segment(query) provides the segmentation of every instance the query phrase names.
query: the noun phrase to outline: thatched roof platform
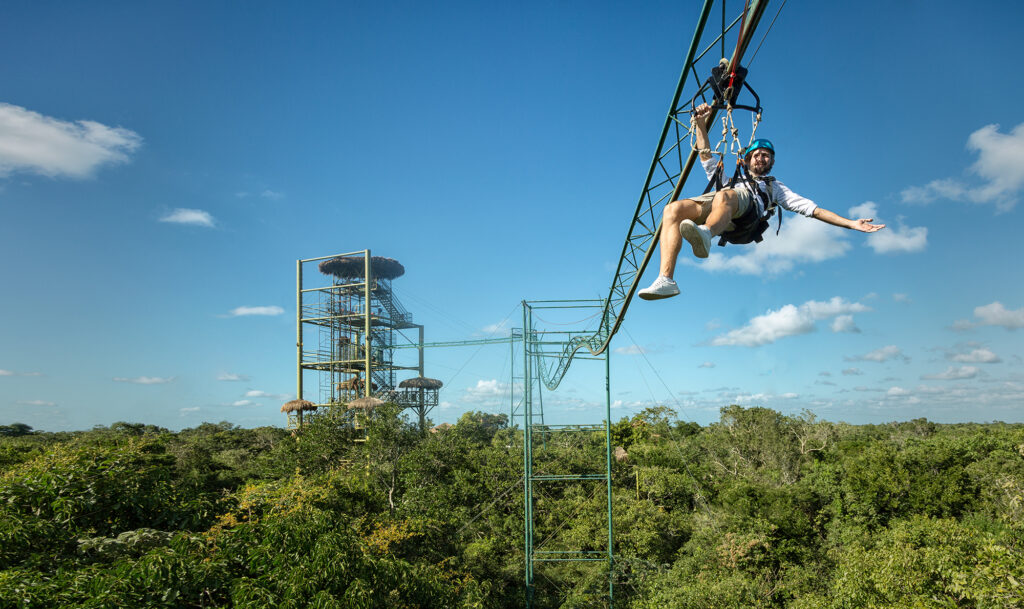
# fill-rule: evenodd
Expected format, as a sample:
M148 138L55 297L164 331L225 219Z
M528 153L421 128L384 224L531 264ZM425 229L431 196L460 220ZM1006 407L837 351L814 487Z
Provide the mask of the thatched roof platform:
M399 383L399 388L408 388L439 389L443 386L442 381L435 379L424 377L418 377L404 380Z
M363 278L365 269L365 257L351 256L349 257L338 257L326 260L319 264L319 269L322 273L344 279ZM384 257L372 256L371 261L372 274L377 278L390 280L402 276L405 272L404 266L396 260Z
M372 397L363 397L351 401L347 404L349 409L362 409L369 410L384 405L386 402L378 398Z
M315 410L318 406L307 400L296 399L285 403L281 408L281 412L295 412Z
M450 423L445 422L437 425L431 428L430 431L432 433L437 433L446 431L454 426Z

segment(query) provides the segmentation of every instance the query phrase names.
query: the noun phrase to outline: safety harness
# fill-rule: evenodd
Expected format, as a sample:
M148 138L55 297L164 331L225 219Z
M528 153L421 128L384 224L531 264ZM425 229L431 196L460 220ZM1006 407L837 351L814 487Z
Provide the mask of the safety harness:
M768 193L762 191L743 163L737 163L737 167L733 175L727 182L723 183L723 162L720 160L704 192L705 195L713 190L716 192L725 188L734 188L741 182L749 188L752 197L756 196L763 203L759 207L754 200L742 215L732 220L733 227L720 235L719 245L724 246L728 243L737 244L760 243L763 239L762 235L769 228L769 219L776 211L777 206L772 195L772 183L776 178L767 175L761 178L765 183ZM782 213L781 208L778 212L778 223L777 234L781 231Z

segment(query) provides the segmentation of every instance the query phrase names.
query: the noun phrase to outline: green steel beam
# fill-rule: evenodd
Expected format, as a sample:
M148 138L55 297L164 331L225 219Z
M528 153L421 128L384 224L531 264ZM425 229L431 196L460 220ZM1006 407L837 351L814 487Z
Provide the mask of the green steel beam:
M449 347L469 346L495 344L509 344L513 342L513 338L510 336L499 338L466 340L456 341L443 341L439 342L423 343L422 348ZM394 349L407 348L419 348L421 345L413 344L402 344L400 345L394 345Z
M372 280L373 281L370 249L366 249L364 263L364 276L363 278L365 283L363 304L364 312L364 346L365 370L363 386L364 388L364 397L371 397L373 384L372 377L372 334L372 311L371 302Z
M300 259L297 263L297 291L296 298L297 305L296 309L297 321L296 325L297 337L296 343L297 353L297 386L296 399L303 400L303 335L302 318L301 313L303 308L302 301L302 262Z

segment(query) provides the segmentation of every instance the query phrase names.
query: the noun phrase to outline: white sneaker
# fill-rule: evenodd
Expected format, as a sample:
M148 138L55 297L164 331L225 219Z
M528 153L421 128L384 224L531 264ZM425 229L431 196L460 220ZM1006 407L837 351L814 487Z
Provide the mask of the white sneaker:
M712 237L710 229L702 225L698 226L691 220L687 219L680 223L679 230L682 237L692 246L693 254L699 258L708 258Z
M640 298L646 300L655 300L667 298L675 296L680 293L679 287L675 281L669 278L660 275L652 284L651 286L638 292Z

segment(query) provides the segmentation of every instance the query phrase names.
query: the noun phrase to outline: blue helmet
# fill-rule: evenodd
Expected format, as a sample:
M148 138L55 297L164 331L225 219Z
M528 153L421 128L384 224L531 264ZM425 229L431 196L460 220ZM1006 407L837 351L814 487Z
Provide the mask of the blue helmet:
M766 139L757 139L752 142L749 147L745 149L743 156L746 158L754 151L758 149L765 149L769 150L774 158L775 154L775 150L771 141Z

